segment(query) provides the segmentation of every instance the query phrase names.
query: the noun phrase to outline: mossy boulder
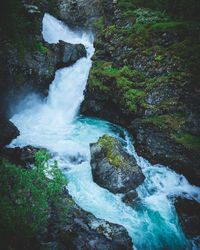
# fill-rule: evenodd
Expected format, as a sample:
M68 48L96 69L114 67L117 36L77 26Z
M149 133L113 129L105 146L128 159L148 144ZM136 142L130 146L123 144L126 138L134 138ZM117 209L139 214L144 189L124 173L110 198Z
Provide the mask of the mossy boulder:
M117 139L108 135L103 135L105 136L100 137L97 143L90 144L91 159L91 163L93 178L96 183L114 193L125 193L136 188L144 181L145 177L142 172L140 167L138 166L134 157L125 152L123 148L122 143Z

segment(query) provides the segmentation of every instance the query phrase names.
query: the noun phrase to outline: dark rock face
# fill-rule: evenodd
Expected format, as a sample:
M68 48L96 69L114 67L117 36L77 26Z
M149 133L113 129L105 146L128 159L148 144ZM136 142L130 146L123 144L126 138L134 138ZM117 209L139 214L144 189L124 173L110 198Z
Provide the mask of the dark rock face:
M86 27L91 26L94 21L100 17L100 11L101 9L99 0L82 0L84 1L76 0L59 0L58 2L58 6L59 18L72 27Z
M56 68L58 69L60 68L69 66L76 62L76 61L82 57L86 57L86 50L83 44L70 44L60 40L58 44L51 44L47 46L50 49L54 52L55 56L55 60Z
M115 17L116 5L117 1L97 0L58 0L57 7L58 5L58 14L59 18L72 28L84 28L90 29L95 33L96 33L104 27L104 26L111 25Z
M15 125L4 117L0 115L0 149L2 148L8 144L15 138L19 135L19 131Z
M182 174L187 177L188 181L196 185L200 185L199 183L200 175L200 164L199 160L200 158L200 154L198 151L186 149L183 145L174 141L174 139L169 137L169 131L160 128L151 123L142 123L139 119L135 119L130 125L129 129L134 135L136 141L134 145L137 150L138 154L144 157L154 164L161 163L168 166L172 169L178 173Z
M147 29L143 26L142 32L135 24L134 15L128 19L124 18L127 13L122 14L123 9L114 8L114 17L111 21L112 25L107 27L99 33L94 42L96 51L92 58L93 62L84 94L85 98L81 105L80 112L85 115L97 117L119 124L128 129L134 137L135 141L135 147L138 154L145 157L152 163L158 163L166 165L179 173L184 174L191 184L199 185L200 181L200 109L200 98L198 66L193 67L187 66L191 63L193 65L199 65L198 48L194 45L199 42L197 29L191 37L186 33L187 27L181 24L176 25L172 28L151 24ZM180 47L188 42L188 38L196 49L193 54L187 52L190 46L184 48ZM184 54L179 52L184 50Z
M87 212L82 209L76 204L73 201L67 190L64 191L63 198L67 199L66 205L69 209L68 220L64 227L61 228L56 232L50 228L50 232L47 232L46 237L42 238L40 242L43 247L47 245L54 249L85 249L114 250L123 249L125 250L132 249L132 241L124 227L116 224L110 223L104 220L95 218L91 213ZM51 221L53 226L55 218L53 217ZM51 214L56 214L54 209Z
M4 68L5 71L0 80L0 85L3 91L1 93L2 97L7 105L13 102L18 95L26 94L26 93L31 91L38 92L43 95L46 95L49 85L52 81L54 77L56 70L60 68L69 66L76 62L79 58L86 56L86 52L85 47L81 44L71 44L61 41L57 44L39 43L39 49L27 52L24 55L23 61L18 55L18 51L10 47L8 52L5 56L7 63Z
M29 145L22 148L18 147L12 148L3 148L0 152L0 157L3 158L4 158L9 162L16 165L20 165L24 167L29 168L30 164L33 164L35 159L35 153L40 150L40 148L36 148L32 146Z
M97 143L90 144L91 159L91 163L93 178L96 183L114 193L125 193L131 190L136 188L138 186L143 182L145 178L140 168L137 164L134 158L129 155L123 150L122 145L119 140L116 139L107 135L102 136L104 137L100 137Z
M25 38L23 37L24 42L18 44L16 41L12 41L6 32L0 40L0 64L1 68L0 77L0 112L7 114L10 112L9 107L28 94L34 92L38 93L44 96L46 96L48 92L48 87L54 78L55 72L58 68L66 67L71 65L76 62L80 58L86 56L86 51L83 45L80 44L74 45L61 41L57 44L49 44L44 41L42 35L42 21L44 13L48 12L52 13L51 7L55 2L49 3L45 0L41 2L35 1L26 1L26 3L20 2L19 4L23 10L23 17L27 23L32 23L28 30L21 30L19 31L26 34Z
M175 202L175 207L179 218L179 222L182 229L185 235L188 239L191 239L195 237L200 235L200 204L194 200L190 200L185 198L178 197Z

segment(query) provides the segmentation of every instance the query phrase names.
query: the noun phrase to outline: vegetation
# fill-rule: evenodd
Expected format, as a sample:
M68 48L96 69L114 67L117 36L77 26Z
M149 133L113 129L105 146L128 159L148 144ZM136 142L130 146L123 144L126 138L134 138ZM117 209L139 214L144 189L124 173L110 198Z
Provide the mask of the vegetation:
M35 43L34 46L35 50L37 50L41 52L43 54L47 54L49 50L48 51L48 47L47 49L42 43Z
M93 25L93 26L95 29L96 30L99 32L100 31L101 31L104 27L103 17L101 17L95 21Z
M109 136L110 135L104 135L104 136L99 138L98 143L101 147L105 149L106 154L106 158L109 160L110 164L120 168L123 166L124 160L123 158L118 152L115 148L119 143L117 139L114 138Z
M154 24L160 22L164 22L168 21L168 17L161 12L159 11L153 11L150 9L144 9L140 8L135 10L134 9L133 13L136 17L136 24Z
M165 114L163 115L150 117L142 120L144 124L145 123L152 123L162 129L171 129L176 131L176 130L180 129L183 124L187 121L185 117L181 114L177 114L179 113L175 114Z
M129 170L130 168L130 163L120 152L121 143L115 138L112 137L108 135L103 135L103 136L99 138L98 143L99 146L103 148L106 159L108 160L110 164L117 168L120 168L124 170ZM136 165L133 167L137 170L138 170L138 166Z
M56 206L60 213L59 223L61 223L67 219L67 210L62 198L63 186L67 184L66 180L58 168L56 162L50 166L47 161L51 156L44 150L39 150L35 156L35 163L31 170L27 170L19 166L12 165L4 160L1 165L0 170L0 228L1 246L6 246L6 249L20 249L20 243L24 246L29 247L30 240L34 238L35 235L44 231L48 223L50 211L50 206ZM46 177L48 174L49 178Z
M200 4L199 0L190 0L192 1L184 0L148 0L150 1L142 0L119 0L118 3L118 7L124 10L124 11L133 10L143 7L144 8L150 8L150 9L159 11L163 13L166 13L172 18L184 19L189 20L199 20Z
M175 137L176 141L183 144L185 146L190 149L198 150L199 152L200 148L200 136L195 136L188 133L184 133L182 134L177 134Z

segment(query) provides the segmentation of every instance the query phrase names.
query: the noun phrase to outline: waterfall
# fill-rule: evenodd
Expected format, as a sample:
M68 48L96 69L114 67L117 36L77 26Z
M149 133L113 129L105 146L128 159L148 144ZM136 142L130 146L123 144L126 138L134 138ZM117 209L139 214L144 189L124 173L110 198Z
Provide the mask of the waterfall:
M122 225L126 228L132 238L134 246L139 249L190 249L190 244L186 239L179 226L175 209L169 197L176 194L189 197L200 201L200 189L194 186L190 185L184 177L161 165L151 165L144 159L138 156L134 150L132 138L125 130L118 126L99 119L83 117L78 114L79 105L83 99L83 91L85 87L91 65L91 57L94 51L92 34L88 32L72 31L64 24L46 13L43 20L43 36L46 41L50 43L55 43L61 40L72 43L80 43L84 44L87 50L87 58L83 58L77 61L74 65L57 71L49 90L49 94L46 100L42 100L37 95L33 94L26 97L21 104L21 110L10 119L20 129L20 136L13 141L10 146L24 146L30 144L37 147L46 147L52 154L54 159L58 160L58 165L68 180L68 190L78 204L84 209L91 212L97 217ZM119 138L126 146L126 150L136 158L137 162L141 167L146 177L144 183L137 188L139 199L134 209L122 202L120 194L114 195L107 190L100 187L93 182L91 173L89 143L95 142L105 133Z

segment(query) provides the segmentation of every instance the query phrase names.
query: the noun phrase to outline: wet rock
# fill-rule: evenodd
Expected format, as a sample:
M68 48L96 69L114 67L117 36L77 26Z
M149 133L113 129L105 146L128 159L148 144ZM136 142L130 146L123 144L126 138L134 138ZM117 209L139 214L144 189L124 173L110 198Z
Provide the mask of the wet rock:
M158 126L156 126L152 123L144 123L139 119L135 119L128 128L134 135L136 141L134 145L139 155L141 155L147 159L153 164L161 163L169 167L178 173L184 175L188 180L191 183L199 186L200 174L200 155L199 151L187 149L183 144L176 142L173 137L170 136L171 131Z
M143 182L145 178L140 168L137 164L135 159L124 151L121 142L115 138L111 137L107 135L103 135L105 136L99 138L98 142L90 144L91 159L91 163L93 178L96 183L114 193L125 193L131 190L136 188L138 186Z
M11 163L17 165L21 165L21 166L29 168L30 164L33 164L35 159L35 153L39 151L40 149L41 148L37 148L30 145L29 145L22 148L18 147L12 148L3 148L0 153L1 157L6 159L7 160Z
M117 14L116 10L120 11L116 8L117 4L117 1L95 0L58 0L57 7L58 5L58 14L59 18L72 28L76 27L81 28L85 27L86 28L92 29L95 33L101 30L105 27L103 26L111 25ZM100 23L100 27L98 27L98 23Z
M66 189L65 188L62 196L66 203L68 210L68 220L62 227L58 225L55 231L56 220L56 216L55 215L59 216L58 208L52 206L49 221L51 222L46 233L40 237L40 244L43 246L47 246L54 247L54 249L84 249L115 250L122 249L127 250L132 249L133 245L131 239L126 230L123 226L108 222L104 220L95 218L95 216L89 212L87 212L82 209L74 202Z
M86 57L86 50L83 44L72 44L61 41L60 39L58 44L52 44L48 45L48 49L49 48L54 52L55 56L55 60L56 68L58 69L60 68L69 66L76 62L76 61L82 57Z
M179 218L179 222L182 229L185 235L188 239L191 239L195 237L200 235L200 204L194 200L190 200L185 198L180 197L175 200L175 207Z
M19 131L15 125L3 116L0 115L0 149L11 142L11 141L19 135Z
M82 0L84 1L76 0L59 0L58 3L58 12L59 18L65 22L68 25L72 27L87 27L88 29L88 24L91 28L92 23L100 17L100 11L101 9L99 0Z
M134 199L138 198L138 193L134 190L129 192L123 196L122 201L127 204L131 204L133 200L136 200Z

